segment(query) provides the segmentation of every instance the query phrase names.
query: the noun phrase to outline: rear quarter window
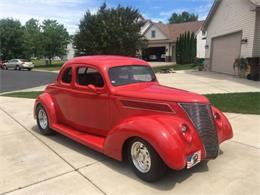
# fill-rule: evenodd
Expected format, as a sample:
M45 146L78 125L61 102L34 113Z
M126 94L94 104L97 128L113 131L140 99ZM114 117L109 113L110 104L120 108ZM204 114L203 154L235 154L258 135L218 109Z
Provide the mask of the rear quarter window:
M71 83L72 79L72 68L70 67L71 68L67 68L63 73L62 78L62 82L65 83Z

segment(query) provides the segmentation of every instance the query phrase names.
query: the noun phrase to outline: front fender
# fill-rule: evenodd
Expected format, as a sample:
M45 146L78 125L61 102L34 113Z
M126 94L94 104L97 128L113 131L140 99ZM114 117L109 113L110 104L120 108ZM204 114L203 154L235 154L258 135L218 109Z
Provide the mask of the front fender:
M202 146L196 133L191 135L193 140L189 143L185 141L180 132L180 125L184 123L183 119L176 117L178 116L158 115L154 115L150 116L141 116L133 117L121 122L121 123L111 130L106 139L104 145L104 153L113 158L118 160L122 160L122 154L124 143L130 138L135 137L139 137L145 140L150 143L160 156L167 166L173 169L178 170L183 169L186 165L186 158L188 154L195 151L199 149L203 150L203 146ZM188 120L184 122L188 125ZM192 128L192 125L189 127Z
M53 124L55 124L57 120L55 109L55 106L52 98L49 93L48 93L45 92L40 95L39 95L35 101L34 108L34 116L36 119L36 109L39 104L41 104L45 109L48 115L49 123L51 129L53 126Z
M216 129L217 131L218 136L218 140L219 144L225 141L226 140L231 139L233 136L233 131L231 125L228 120L226 116L219 110L216 107L212 106L212 111L214 116Z

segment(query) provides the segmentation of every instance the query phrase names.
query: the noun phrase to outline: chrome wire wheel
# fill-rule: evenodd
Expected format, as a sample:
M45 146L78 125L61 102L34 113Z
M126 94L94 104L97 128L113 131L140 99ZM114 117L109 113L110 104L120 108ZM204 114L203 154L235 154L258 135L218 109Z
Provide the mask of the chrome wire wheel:
M151 159L150 154L146 146L142 143L138 141L137 141L133 143L131 147L131 155L132 161L134 165L140 172L145 173L149 172L151 168Z
M48 120L47 115L45 111L46 110L40 109L38 113L38 116L39 124L42 129L46 129L48 126Z

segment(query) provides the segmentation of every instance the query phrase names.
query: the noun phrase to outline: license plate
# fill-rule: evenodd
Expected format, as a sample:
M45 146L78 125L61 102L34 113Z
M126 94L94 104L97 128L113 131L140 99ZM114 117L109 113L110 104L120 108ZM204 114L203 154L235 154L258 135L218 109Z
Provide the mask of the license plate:
M201 151L198 151L196 152L191 155L187 157L187 169L188 169L199 163L201 160Z

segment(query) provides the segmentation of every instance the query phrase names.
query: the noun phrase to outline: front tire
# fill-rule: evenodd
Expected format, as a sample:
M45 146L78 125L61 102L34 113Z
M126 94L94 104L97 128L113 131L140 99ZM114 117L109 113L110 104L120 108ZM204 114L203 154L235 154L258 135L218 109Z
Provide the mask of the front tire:
M33 68L28 68L28 71L31 71L32 69Z
M49 128L49 119L46 111L42 105L38 105L36 109L36 112L37 124L41 134L46 135L51 135L55 132L53 130Z
M136 139L131 140L128 146L127 154L128 156L128 160L131 166L131 167L137 176L143 180L149 182L154 182L158 180L165 175L166 172L168 168L167 167L160 157L150 144L144 140L139 138L134 138Z
M8 69L6 65L3 65L3 69L5 70L9 70Z

